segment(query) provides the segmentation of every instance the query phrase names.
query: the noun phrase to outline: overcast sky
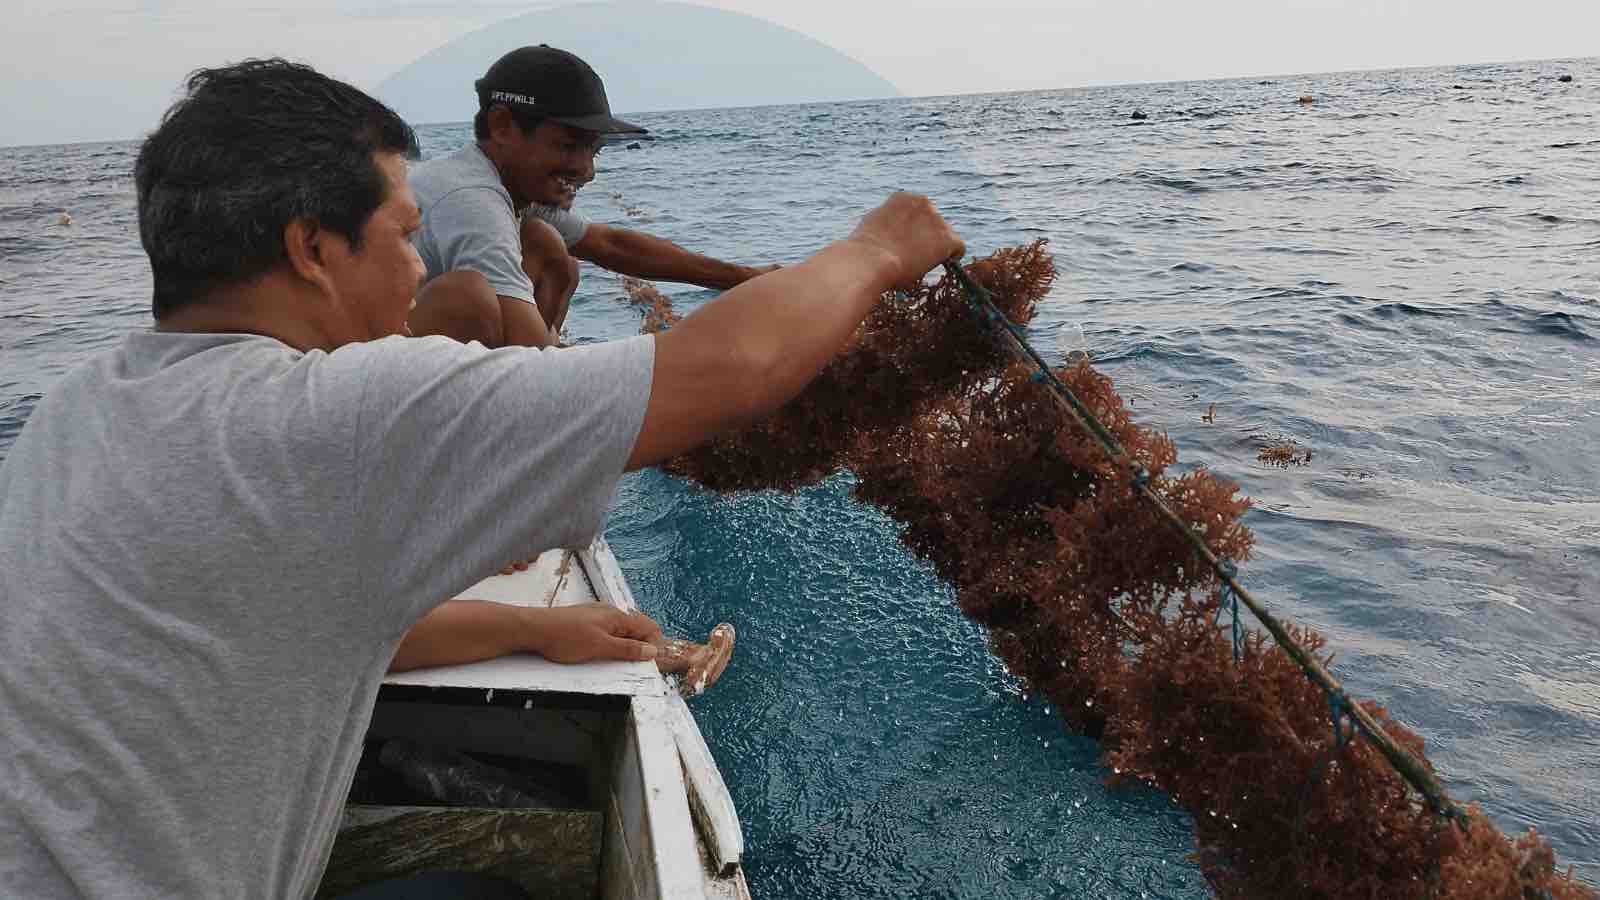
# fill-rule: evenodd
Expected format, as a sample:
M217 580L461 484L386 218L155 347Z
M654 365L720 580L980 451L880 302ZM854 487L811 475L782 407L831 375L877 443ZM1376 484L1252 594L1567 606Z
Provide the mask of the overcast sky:
M862 62L910 95L971 93L1129 82L1600 55L1600 2L1589 0L1058 0L900 2L885 0L705 0L700 4L759 17L810 35ZM286 55L368 88L429 50L496 21L557 3L459 0L22 0L5 0L0 57L0 145L127 139L152 128L184 73L196 67L252 56Z

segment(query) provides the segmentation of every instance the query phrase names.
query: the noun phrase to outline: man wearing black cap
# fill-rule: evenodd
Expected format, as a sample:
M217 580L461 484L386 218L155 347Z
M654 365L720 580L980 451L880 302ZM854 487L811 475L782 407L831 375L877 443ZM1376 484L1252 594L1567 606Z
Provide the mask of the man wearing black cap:
M476 84L480 110L473 121L476 141L455 153L417 167L409 177L424 219L414 239L429 279L409 320L414 335L438 334L495 345L553 346L578 280L576 257L622 274L728 289L768 270L727 263L689 251L669 241L632 230L592 223L570 209L578 189L594 177L594 159L606 134L645 133L644 129L612 116L600 77L576 55L543 45L517 49L500 58Z
M423 268L410 238L421 220L404 172L416 136L394 112L352 87L284 60L254 60L192 74L183 96L141 147L134 171L141 242L150 258L154 328L139 328L58 379L0 463L0 897L41 900L313 898L330 855L382 678L408 628L516 554L587 545L599 531L622 472L659 463L788 403L846 345L886 290L912 282L965 247L926 198L897 194L810 258L724 293L664 332L554 352L402 337ZM544 619L563 656L647 658L654 629L602 608L589 621ZM383 896L418 898L414 882Z

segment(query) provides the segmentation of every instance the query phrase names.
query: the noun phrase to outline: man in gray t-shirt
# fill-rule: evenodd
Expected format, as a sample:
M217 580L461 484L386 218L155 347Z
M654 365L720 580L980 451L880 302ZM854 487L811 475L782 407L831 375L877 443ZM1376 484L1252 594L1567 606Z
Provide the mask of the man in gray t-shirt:
M495 62L476 86L480 108L474 120L475 142L454 153L416 166L409 179L424 217L414 240L429 277L410 320L414 334L441 334L493 345L553 346L578 280L578 258L626 275L727 289L774 268L738 266L689 251L669 241L630 229L592 223L571 209L578 190L594 177L594 161L604 135L645 131L612 116L601 79L572 53L542 45L514 50Z
M155 328L138 331L62 376L34 411L0 470L0 898L216 898L305 900L317 891L381 681L403 636L428 611L516 557L587 543L599 529L621 472L664 460L790 399L841 349L884 290L916 279L963 246L924 198L895 195L851 234L797 265L728 292L662 334L569 349L487 348L475 343L401 337L423 270L410 238L421 218L403 173L416 138L393 112L354 88L278 59L195 72L184 96L143 144L135 167L140 235L152 267ZM651 658L648 630L622 611L596 604L542 623L563 658Z

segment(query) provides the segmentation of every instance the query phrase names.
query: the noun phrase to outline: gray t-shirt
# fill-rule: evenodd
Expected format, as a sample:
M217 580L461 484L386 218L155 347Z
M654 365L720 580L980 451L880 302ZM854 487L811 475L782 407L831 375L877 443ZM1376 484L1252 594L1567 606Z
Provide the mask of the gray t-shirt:
M536 204L528 207L524 212L524 216L532 216L548 223L558 232L569 250L581 240L590 223L587 218L571 210L549 205Z
M533 287L522 265L522 248L518 218L509 193L502 184L497 169L474 142L454 153L414 166L408 179L422 213L422 225L412 238L430 279L451 271L468 270L480 272L497 294L533 302ZM578 213L550 206L534 205L524 212L552 224L570 249L581 239L590 222Z
M324 869L379 684L399 640L421 614L509 562L550 548L584 546L597 531L639 431L650 389L655 347L650 337L558 350L483 347L439 338L394 338L304 354L266 336L138 333L66 374L39 405L0 468L0 898L310 898Z

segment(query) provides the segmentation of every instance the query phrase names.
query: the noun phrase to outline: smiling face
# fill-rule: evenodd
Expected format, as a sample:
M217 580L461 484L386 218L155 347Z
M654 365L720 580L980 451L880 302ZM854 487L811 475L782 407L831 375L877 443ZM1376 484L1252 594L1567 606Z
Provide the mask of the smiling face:
M407 317L426 270L409 238L420 226L420 212L406 178L406 161L400 154L388 153L374 157L387 185L385 199L363 226L359 247L352 249L348 243L335 237L326 262L348 330L349 341L366 341L397 334L408 334Z
M594 162L601 145L601 135L549 120L540 122L531 133L524 133L503 108L489 110L490 137L484 142L484 149L499 169L503 182L518 208L533 204L570 208L579 188L594 179Z

